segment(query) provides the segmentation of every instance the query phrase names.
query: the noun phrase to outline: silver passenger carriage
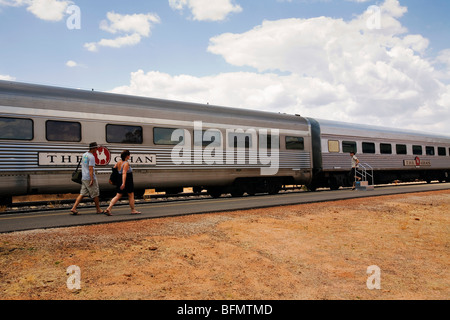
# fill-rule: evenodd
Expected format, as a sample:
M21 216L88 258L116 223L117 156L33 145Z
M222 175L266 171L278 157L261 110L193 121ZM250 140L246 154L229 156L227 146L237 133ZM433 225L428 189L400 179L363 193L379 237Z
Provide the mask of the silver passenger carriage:
M276 193L285 184L309 184L312 179L312 151L310 126L308 120L299 116L254 111L115 94L4 81L0 81L0 197L9 201L13 195L78 192L80 187L71 181L70 176L90 142L95 141L107 149L99 152L96 170L103 196L114 190L108 183L110 170L123 150L130 150L136 189L142 192L148 187L171 192L178 192L184 187L193 187L196 191L206 189L213 197L228 192L237 195L260 192Z
M368 176L369 183L381 184L388 183L398 180L404 182L420 180L430 182L434 180L449 181L450 169L450 137L405 130L366 125L353 124L324 120L319 120L321 136L320 142L321 158L317 165L321 168L316 173L315 179L312 185L312 189L322 186L329 187L333 189L351 185L355 178L349 175L351 168L351 159L349 154L353 150L361 163L360 172L365 168L373 173L373 177Z

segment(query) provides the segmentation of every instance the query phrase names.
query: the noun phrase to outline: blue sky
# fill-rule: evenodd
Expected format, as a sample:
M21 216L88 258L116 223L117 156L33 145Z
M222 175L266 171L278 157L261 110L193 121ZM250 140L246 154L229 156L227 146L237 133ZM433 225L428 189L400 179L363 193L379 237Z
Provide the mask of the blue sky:
M318 118L390 126L450 134L450 22L446 16L450 10L450 1L446 0L257 0L128 0L0 0L0 79L147 96L269 111L295 113ZM72 10L74 5L80 14Z

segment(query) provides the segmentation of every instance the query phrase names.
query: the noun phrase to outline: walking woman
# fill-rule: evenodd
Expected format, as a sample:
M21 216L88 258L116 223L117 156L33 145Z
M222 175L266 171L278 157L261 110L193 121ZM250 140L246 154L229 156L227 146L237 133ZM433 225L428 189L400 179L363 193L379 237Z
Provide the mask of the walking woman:
M131 214L142 214L135 209L134 190L134 185L133 178L132 169L128 161L130 158L130 150L126 150L121 153L121 160L115 166L119 173L119 181L117 184L117 193L115 197L111 201L109 207L105 211L105 215L111 216L111 210L117 201L121 199L124 194L128 194L130 209L131 207Z

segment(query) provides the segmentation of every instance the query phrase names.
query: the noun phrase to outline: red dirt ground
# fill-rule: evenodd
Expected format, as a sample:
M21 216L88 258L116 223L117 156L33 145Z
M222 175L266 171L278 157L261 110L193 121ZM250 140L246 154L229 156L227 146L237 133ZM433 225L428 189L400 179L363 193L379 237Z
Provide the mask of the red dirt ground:
M450 191L423 193L240 211L56 229L28 231L0 235L0 299L268 299L353 299L438 299L445 300L450 298L450 277L448 272L450 261ZM77 265L81 271L81 290L70 290L67 286L67 267ZM381 289L369 290L367 268L373 265L379 266Z

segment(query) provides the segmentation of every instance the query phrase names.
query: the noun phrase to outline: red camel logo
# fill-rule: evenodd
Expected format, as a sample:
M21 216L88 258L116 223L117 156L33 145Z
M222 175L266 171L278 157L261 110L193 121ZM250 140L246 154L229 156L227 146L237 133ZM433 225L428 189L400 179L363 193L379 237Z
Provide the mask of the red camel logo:
M415 158L415 162L416 166L420 166L421 162L420 158L417 156Z
M109 150L105 147L99 147L94 155L96 161L96 165L103 166L105 166L109 164L111 160L111 154Z

